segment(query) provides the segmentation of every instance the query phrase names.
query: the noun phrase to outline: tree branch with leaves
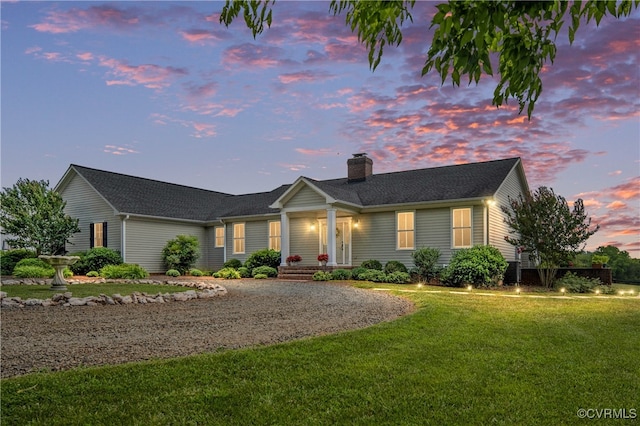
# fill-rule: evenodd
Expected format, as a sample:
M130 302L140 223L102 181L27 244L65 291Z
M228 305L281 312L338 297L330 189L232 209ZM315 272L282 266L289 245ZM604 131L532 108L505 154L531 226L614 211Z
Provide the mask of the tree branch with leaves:
M566 19L570 20L568 31L569 43L573 42L582 22L595 21L597 25L607 15L619 18L630 15L633 8L637 8L640 0L538 1L492 1L458 0L436 4L437 11L429 26L435 29L422 72L422 76L436 70L444 86L448 78L454 86L459 86L462 77L467 76L469 84L479 82L482 75L494 76L493 60L497 58L499 82L494 92L492 104L499 108L512 98L518 101L520 114L526 108L529 120L543 89L540 73L547 62L553 63L557 51L556 40ZM346 25L358 35L358 41L367 47L370 69L375 70L381 61L385 45L398 46L402 41L402 26L407 22L414 22L411 12L416 0L367 1L349 0L332 0L329 6L329 11L335 15L345 13ZM219 20L227 26L241 13L254 38L273 23L272 8L276 0L227 0Z

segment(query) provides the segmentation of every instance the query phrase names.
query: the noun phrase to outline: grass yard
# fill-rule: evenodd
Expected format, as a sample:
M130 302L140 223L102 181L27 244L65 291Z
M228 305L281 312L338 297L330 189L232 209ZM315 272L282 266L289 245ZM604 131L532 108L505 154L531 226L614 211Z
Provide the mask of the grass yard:
M190 288L179 286L144 284L126 284L114 283L92 284L79 284L67 285L67 292L71 292L74 297L98 296L101 294L112 295L118 293L124 296L132 294L134 292L143 292L148 294L167 293L172 293L193 290ZM54 291L50 290L51 285L6 285L0 287L0 291L6 292L8 297L19 297L25 300L30 298L45 299L51 298L52 294L61 293L61 291Z
M627 417L640 410L640 298L600 296L560 298L449 293L445 288L371 285L412 292L396 292L416 303L417 312L401 319L362 330L314 338L279 345L167 360L53 373L39 373L1 381L2 425L43 424L131 424L150 425L173 424L260 424L447 425L517 424L522 425L588 424L594 420L578 418L578 409L625 409Z

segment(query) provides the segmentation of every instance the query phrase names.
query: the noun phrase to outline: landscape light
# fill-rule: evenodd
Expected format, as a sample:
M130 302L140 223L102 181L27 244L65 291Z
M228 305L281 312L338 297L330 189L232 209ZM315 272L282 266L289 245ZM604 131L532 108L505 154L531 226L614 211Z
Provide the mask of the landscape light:
M468 285L467 288L468 291L472 291L472 286L470 285Z
M622 291L619 291L619 295L624 295L624 291L620 290Z
M561 293L564 295L566 291L566 290L564 287L560 289Z
M596 289L595 292L596 295L599 295L600 294L600 290Z
M516 294L517 294L519 295L521 291L522 290L518 287L516 287Z

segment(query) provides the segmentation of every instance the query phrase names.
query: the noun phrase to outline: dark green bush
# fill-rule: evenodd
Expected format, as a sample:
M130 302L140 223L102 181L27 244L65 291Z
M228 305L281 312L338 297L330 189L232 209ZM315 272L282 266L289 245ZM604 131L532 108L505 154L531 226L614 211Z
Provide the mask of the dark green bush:
M240 279L241 277L239 272L235 269L230 267L226 267L214 273L213 275L215 278L232 279Z
M73 273L77 275L86 275L89 271L94 270L98 270L101 268L93 268L95 269L90 268L85 264L84 259L87 253L86 251L79 251L68 254L71 256L79 257L80 259L73 264L68 267L73 271Z
M175 269L170 269L166 271L165 275L172 277L177 277L181 275L179 271Z
M24 249L14 249L0 252L0 275L12 275L14 269L17 263L23 259L28 258L35 258L37 257L35 252L30 250Z
M397 272L402 272L406 273L408 272L406 266L402 263L398 261L394 260L392 260L387 262L384 268L384 272L388 274L390 273Z
M75 263L81 262L86 268L84 271L75 273L81 274L85 274L89 271L93 270L98 271L108 265L118 265L124 263L120 252L106 247L94 247L86 252L85 256L81 256L81 260Z
M251 277L251 273L248 268L242 266L236 269L239 273L241 278L249 278Z
M259 266L252 269L251 275L254 277L258 274L263 274L268 276L269 277L276 277L278 273L276 268L275 268L268 266Z
M315 281L330 281L332 277L331 273L327 271L318 271L313 274L312 279Z
M367 269L379 270L382 271L383 267L381 263L377 260L373 259L369 259L369 260L364 261L360 266Z
M332 280L347 280L351 279L351 272L350 270L342 269L336 269L331 272L332 278Z
M280 265L281 257L281 252L276 250L270 249L263 249L255 252L250 255L245 262L244 266L251 270L251 271L255 268L262 266L268 266L272 268L276 268Z
M397 271L386 274L386 280L385 282L389 283L402 284L409 283L411 280L409 273L400 271Z
M440 250L433 248L420 248L412 253L412 257L417 270L419 277L427 281L430 280L438 275L440 268L437 267L437 262L440 256Z
M102 268L99 273L101 277L108 279L141 279L145 278L149 275L147 271L143 268L136 264L128 264L124 263L117 265L107 265Z
M373 269L369 269L365 272L359 275L361 280L367 281L378 282L386 282L386 274L381 270Z
M196 277L200 277L203 276L203 272L201 270L194 268L189 271L189 275Z
M223 264L223 268L228 268L239 269L241 266L242 268L242 263L240 260L233 258L235 259L230 259Z
M452 258L448 267L444 269L440 275L442 282L450 286L460 286L471 284L478 286L488 286L495 285L497 281L503 279L508 264L497 248L490 246L479 246L474 247L457 251Z
M568 293L589 293L602 285L601 281L597 278L593 278L581 277L569 271L563 277L555 281L554 286L556 289L565 288Z
M176 269L182 274L186 274L188 270L192 268L199 257L199 243L197 237L189 235L178 235L176 238L168 241L162 251L162 258L167 269Z
M366 268L360 267L356 267L351 270L351 278L355 280L363 280L361 277L362 274L368 271L368 269Z

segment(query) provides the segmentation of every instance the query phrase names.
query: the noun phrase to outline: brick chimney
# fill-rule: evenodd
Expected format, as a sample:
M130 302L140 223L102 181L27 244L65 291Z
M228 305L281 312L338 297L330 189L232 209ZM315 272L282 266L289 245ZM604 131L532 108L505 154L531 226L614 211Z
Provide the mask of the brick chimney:
M365 153L359 153L355 154L354 153L352 158L348 159L347 163L348 169L348 182L358 182L366 180L367 177L372 175L372 167L373 163L372 159L368 158Z

